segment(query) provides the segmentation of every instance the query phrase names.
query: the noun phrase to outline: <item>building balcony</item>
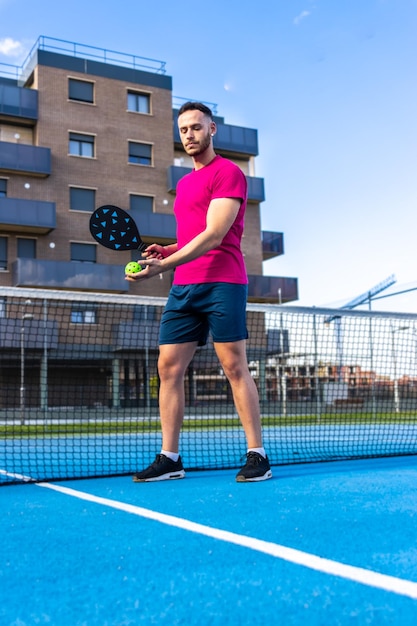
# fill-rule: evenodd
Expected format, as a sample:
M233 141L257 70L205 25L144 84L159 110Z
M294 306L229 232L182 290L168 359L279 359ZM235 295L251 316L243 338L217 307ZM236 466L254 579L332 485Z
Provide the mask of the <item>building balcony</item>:
M297 278L278 277L273 276L253 275L249 275L248 296L248 301L253 302L286 303L294 301L298 299L298 282Z
M163 245L167 245L176 242L176 220L174 216L175 215L159 213L149 213L135 209L131 209L130 214L137 224L142 238L149 243L157 242Z
M238 126L229 125L224 123L222 118L214 118L217 126L217 131L213 139L213 143L214 149L222 154L244 158L258 155L258 141L257 130ZM182 146L177 123L177 115L178 111L174 111L174 144L178 147Z
M262 231L262 245L263 261L268 260L284 254L284 237L283 233L279 232L267 231Z
M264 182L264 178L251 177L247 176L248 188L248 202L263 202L265 199ZM192 171L192 169L173 165L168 168L167 175L168 192L175 193L178 182L181 178Z
M264 178L252 177L247 176L248 190L248 202L263 202L265 199L264 182Z
M213 143L214 149L219 151L237 155L258 156L258 143L257 130L226 124L217 124L217 131L213 139Z
M51 173L51 152L50 148L0 141L0 173L10 173L27 174L42 177L48 177Z
M168 192L172 193L176 193L176 188L179 180L192 171L192 169L185 167L172 165L168 168L167 173L167 182Z
M35 90L21 87L11 84L6 84L0 83L0 119L19 122L30 122L34 125L38 118L38 92Z
M126 322L121 322L113 326L112 342L114 350L126 352L148 349L157 351L158 347L159 328L160 322L156 320L150 320L145 323L132 321Z
M58 345L58 323L54 320L44 319L41 312L40 317L28 319L16 318L0 318L0 349L7 350L14 350L22 348L22 327L24 331L24 348L42 351L46 350L56 349ZM23 313L23 305L22 306L22 315Z
M19 232L45 234L56 228L56 208L55 203L51 202L4 197L0 197L0 230L7 232Z
M25 258L18 258L12 265L12 287L26 287L94 291L100 286L100 291L107 292L126 293L129 289L129 283L124 279L124 274L119 265L97 264L89 262L40 260Z

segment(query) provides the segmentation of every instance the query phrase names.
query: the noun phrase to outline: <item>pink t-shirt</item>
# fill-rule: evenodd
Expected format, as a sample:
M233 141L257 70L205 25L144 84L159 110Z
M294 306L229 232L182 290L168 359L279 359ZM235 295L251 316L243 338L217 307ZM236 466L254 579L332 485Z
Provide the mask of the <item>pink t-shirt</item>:
M240 198L242 202L235 221L219 246L196 259L177 267L174 274L174 284L179 285L219 282L225 282L239 284L247 284L248 280L243 255L241 251L241 242L244 226L244 218L247 200L247 184L246 177L238 166L230 161L217 155L209 164L198 170L194 170L185 176L178 182L174 210L177 222L177 241L179 250L206 228L206 217L208 208L212 199L226 198Z

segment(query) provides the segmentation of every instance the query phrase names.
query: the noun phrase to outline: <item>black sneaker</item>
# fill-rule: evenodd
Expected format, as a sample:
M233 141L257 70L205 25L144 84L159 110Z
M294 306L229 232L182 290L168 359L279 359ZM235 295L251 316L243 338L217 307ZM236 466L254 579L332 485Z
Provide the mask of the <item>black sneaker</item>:
M247 453L247 460L245 465L238 473L236 477L236 482L253 482L266 480L272 477L272 473L269 462L268 457L264 457L257 452L251 451Z
M166 480L171 479L180 479L185 477L185 472L182 464L181 457L179 457L177 462L174 461L162 454L158 454L154 462L149 467L142 471L134 474L133 479L134 482L149 482Z

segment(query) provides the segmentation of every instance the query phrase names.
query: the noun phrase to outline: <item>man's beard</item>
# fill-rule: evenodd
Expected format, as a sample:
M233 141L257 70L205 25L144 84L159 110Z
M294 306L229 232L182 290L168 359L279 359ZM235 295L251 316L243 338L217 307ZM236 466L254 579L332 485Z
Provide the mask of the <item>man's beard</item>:
M197 145L189 147L190 148L185 147L186 153L193 157L200 155L206 151L209 147L211 143L211 135L210 130L207 134Z

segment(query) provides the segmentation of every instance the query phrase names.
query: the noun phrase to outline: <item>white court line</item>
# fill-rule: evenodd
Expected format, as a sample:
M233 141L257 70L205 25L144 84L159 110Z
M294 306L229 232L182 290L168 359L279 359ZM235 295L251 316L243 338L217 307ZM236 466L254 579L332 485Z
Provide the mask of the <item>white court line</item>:
M34 482L34 479L28 476L26 476L22 474L16 473L12 473L5 470L0 469L0 474L11 478L21 480L25 482Z
M417 583L382 574L361 568L344 564L274 543L207 526L184 519L150 510L137 506L97 496L58 485L47 483L37 483L38 486L46 488L83 500L103 505L181 529L196 533L270 555L271 556L327 574L342 578L358 583L414 599L417 599Z

